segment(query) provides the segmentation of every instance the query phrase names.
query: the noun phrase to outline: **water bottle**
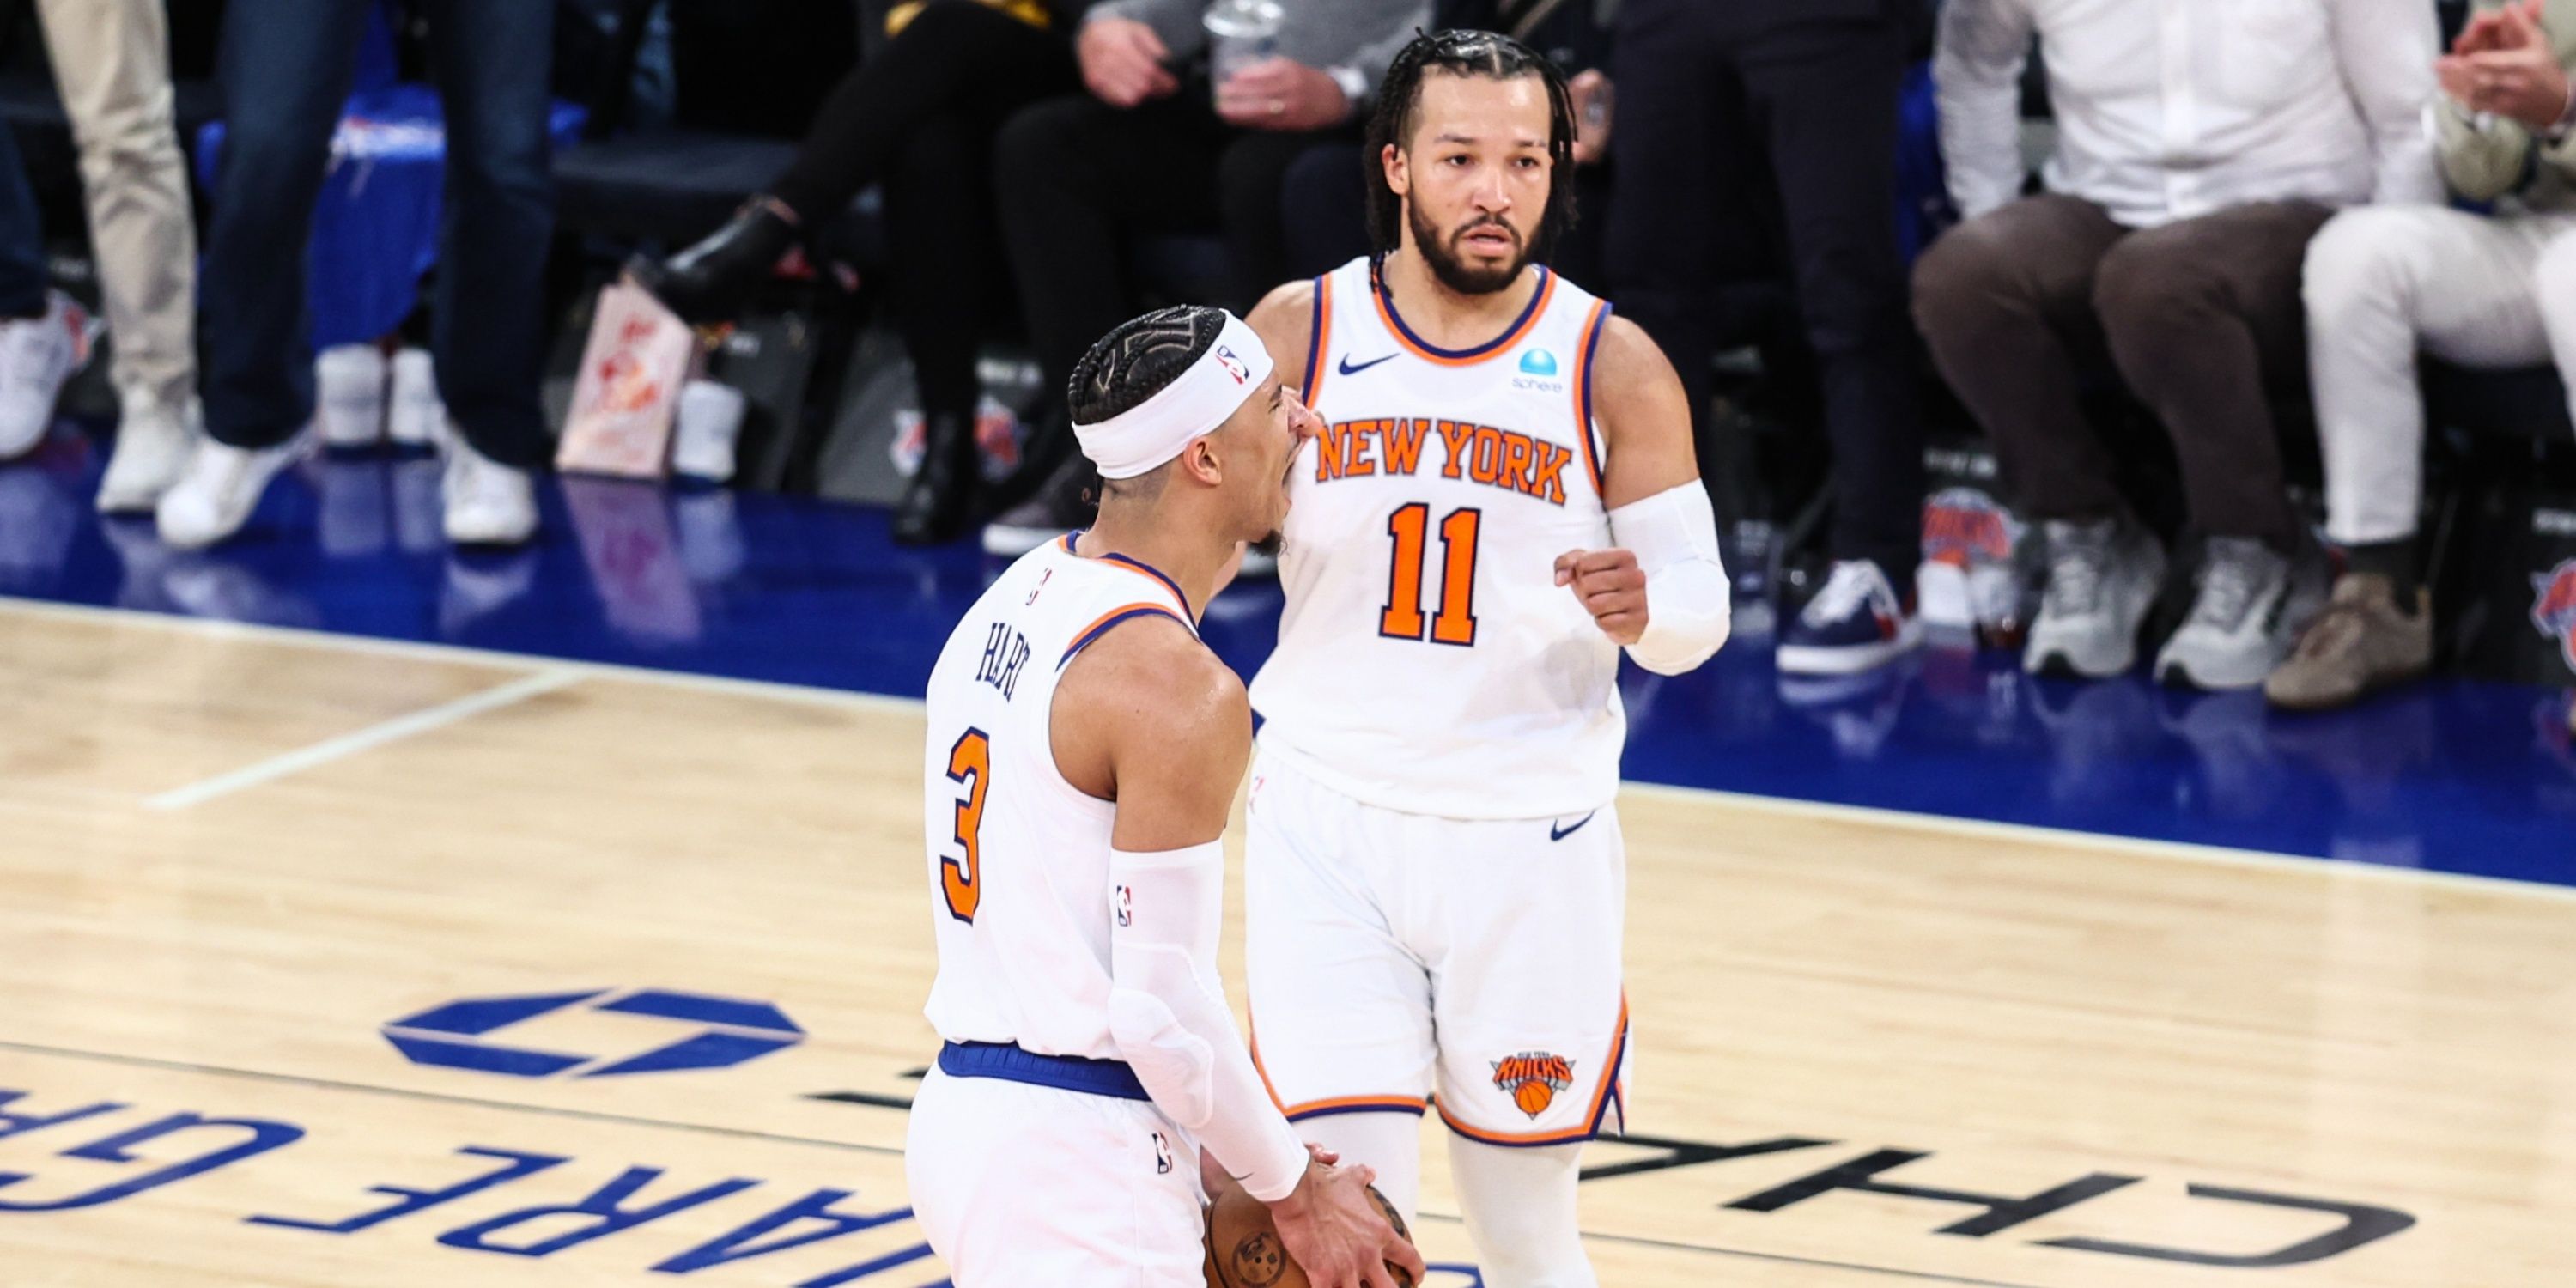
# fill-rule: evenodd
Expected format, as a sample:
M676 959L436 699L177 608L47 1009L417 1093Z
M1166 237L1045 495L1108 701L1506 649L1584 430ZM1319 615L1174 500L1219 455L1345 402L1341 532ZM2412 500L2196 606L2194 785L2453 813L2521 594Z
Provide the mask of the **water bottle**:
M1278 36L1284 21L1284 10L1277 0L1218 0L1205 11L1203 23L1210 36L1212 86L1220 87L1244 68L1277 54Z

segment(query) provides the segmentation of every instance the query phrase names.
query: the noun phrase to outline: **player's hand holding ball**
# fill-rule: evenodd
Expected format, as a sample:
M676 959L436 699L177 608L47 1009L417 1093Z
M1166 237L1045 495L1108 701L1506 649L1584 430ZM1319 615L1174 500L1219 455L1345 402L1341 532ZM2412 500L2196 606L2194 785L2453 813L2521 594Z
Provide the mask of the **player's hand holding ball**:
M1334 1155L1311 1146L1307 1175L1285 1200L1264 1206L1215 1168L1205 1175L1213 1202L1209 1211L1207 1279L1210 1288L1411 1288L1425 1276L1425 1265L1396 1212L1373 1187L1374 1171L1364 1166L1334 1166Z
M1634 645L1642 636L1649 621L1645 576L1634 553L1623 548L1598 551L1568 551L1555 561L1555 584L1569 587L1603 632L1620 645Z

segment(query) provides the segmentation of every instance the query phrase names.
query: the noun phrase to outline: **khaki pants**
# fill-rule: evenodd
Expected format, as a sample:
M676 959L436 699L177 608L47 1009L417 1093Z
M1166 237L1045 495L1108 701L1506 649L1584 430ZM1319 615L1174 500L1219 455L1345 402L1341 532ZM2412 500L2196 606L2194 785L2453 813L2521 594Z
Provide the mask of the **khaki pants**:
M45 40L78 148L92 243L115 355L114 381L127 416L155 411L183 416L196 392L194 333L196 250L184 163L175 130L166 18L161 0L37 0Z

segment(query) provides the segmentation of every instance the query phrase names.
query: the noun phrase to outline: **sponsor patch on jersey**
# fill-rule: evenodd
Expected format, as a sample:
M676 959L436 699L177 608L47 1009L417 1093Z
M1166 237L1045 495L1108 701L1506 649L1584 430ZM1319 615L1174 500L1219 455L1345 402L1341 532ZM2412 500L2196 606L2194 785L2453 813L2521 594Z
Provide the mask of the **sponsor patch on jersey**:
M1557 1094L1572 1087L1573 1060L1541 1051L1526 1051L1493 1062L1493 1084L1513 1099L1513 1104L1534 1121L1551 1106Z
M1518 364L1519 373L1511 378L1511 385L1516 390L1554 394L1563 394L1566 390L1566 383L1558 377L1558 361L1553 353L1543 348L1534 348L1524 352Z
M2571 667L2576 667L2576 558L2559 562L2549 573L2534 575L2535 601L2531 611L2531 619L2540 632L2559 641L2563 654Z

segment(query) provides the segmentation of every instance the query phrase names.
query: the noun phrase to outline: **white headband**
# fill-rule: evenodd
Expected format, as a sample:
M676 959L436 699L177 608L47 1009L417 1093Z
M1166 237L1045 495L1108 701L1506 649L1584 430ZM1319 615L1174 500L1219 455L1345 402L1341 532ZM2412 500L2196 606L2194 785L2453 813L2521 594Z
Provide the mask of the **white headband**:
M1228 312L1217 340L1187 371L1139 405L1098 424L1073 426L1081 447L1104 479L1117 480L1139 476L1175 458L1191 441L1215 430L1231 417L1273 371L1273 361L1259 337L1248 325Z

